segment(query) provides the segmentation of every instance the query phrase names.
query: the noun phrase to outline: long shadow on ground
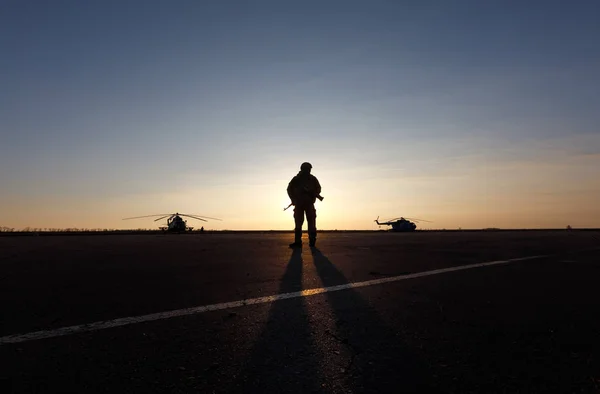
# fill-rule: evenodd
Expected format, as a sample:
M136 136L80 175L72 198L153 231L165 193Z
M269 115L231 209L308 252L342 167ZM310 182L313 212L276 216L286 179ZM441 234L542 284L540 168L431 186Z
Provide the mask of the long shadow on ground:
M335 315L337 329L336 338L348 346L353 354L352 362L347 371L346 385L354 392L372 392L379 393L438 392L431 383L428 366L404 345L400 333L387 326L381 319L377 312L353 288L340 291L326 293L330 305ZM312 248L311 251L317 272L321 279L324 287L347 284L347 280L331 261L316 248Z
M320 391L320 382L317 355L311 336L306 305L303 297L274 301L271 307L266 325L262 333L256 342L245 368L241 372L233 389L237 392L256 393L314 393ZM279 293L297 292L302 290L302 268L303 262L301 250L297 249L292 252L286 271L282 278Z

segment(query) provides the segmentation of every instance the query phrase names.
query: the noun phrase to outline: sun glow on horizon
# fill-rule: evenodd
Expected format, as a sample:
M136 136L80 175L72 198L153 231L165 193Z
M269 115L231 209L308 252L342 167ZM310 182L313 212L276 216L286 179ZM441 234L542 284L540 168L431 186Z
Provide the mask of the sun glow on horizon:
M401 171L391 172L372 168L349 170L313 169L323 188L324 201L316 201L317 217L317 228L325 230L371 230L380 228L373 222L378 215L382 218L403 216L428 220L433 223L417 223L419 229L490 228L529 228L600 227L600 208L597 203L600 192L600 182L589 168L600 168L600 157L587 155L577 158L570 156L562 162L551 161L544 165L542 161L515 164L465 163L464 167L437 176L403 177ZM189 225L217 230L293 230L293 207L283 210L290 202L286 192L287 183L296 172L291 170L288 179L273 174L255 175L253 182L181 189L175 192L162 191L154 194L130 195L81 199L76 196L44 197L44 205L36 204L37 199L32 197L13 202L11 211L4 212L2 226L18 228L97 228L120 229L143 228L156 229L165 223L154 222L152 218L124 221L125 217L148 215L158 212L178 212L218 218L223 220L203 222L192 220ZM555 185L561 183L561 187L558 191Z

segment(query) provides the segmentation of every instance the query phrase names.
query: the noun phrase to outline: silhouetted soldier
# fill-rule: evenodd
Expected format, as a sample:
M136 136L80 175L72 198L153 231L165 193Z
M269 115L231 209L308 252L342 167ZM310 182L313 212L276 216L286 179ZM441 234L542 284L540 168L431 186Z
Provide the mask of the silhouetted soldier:
M315 176L311 174L312 165L308 162L302 163L300 172L292 178L288 185L287 190L288 195L294 205L295 235L295 241L289 246L293 248L302 246L302 228L304 221L304 216L306 216L308 226L309 244L312 248L315 246L317 233L316 226L316 210L314 204L318 195L320 198L321 185Z

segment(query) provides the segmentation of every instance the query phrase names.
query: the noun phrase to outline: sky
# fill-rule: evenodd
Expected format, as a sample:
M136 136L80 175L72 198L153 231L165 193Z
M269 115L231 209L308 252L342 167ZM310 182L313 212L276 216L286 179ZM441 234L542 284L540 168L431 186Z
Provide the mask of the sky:
M423 229L600 227L600 23L600 3L592 1L383 1L377 0L179 1L155 0L51 1L1 0L0 13L0 226L19 228L157 228L160 224L151 219L121 220L126 217L179 212L221 218L204 223L190 219L188 224L218 230L293 229L293 217L285 187L305 160L311 163L325 200L316 202L318 229L378 229L374 218L408 217L429 220L416 223Z

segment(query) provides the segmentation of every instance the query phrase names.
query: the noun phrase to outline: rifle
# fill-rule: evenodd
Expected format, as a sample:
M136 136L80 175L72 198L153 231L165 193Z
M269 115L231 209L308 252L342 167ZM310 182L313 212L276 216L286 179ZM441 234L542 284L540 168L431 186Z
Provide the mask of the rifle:
M321 201L323 201L324 197L323 197L319 194L315 196L317 197L315 198L317 198ZM293 205L294 205L292 201L285 209L284 207L284 211L285 211L290 207Z

